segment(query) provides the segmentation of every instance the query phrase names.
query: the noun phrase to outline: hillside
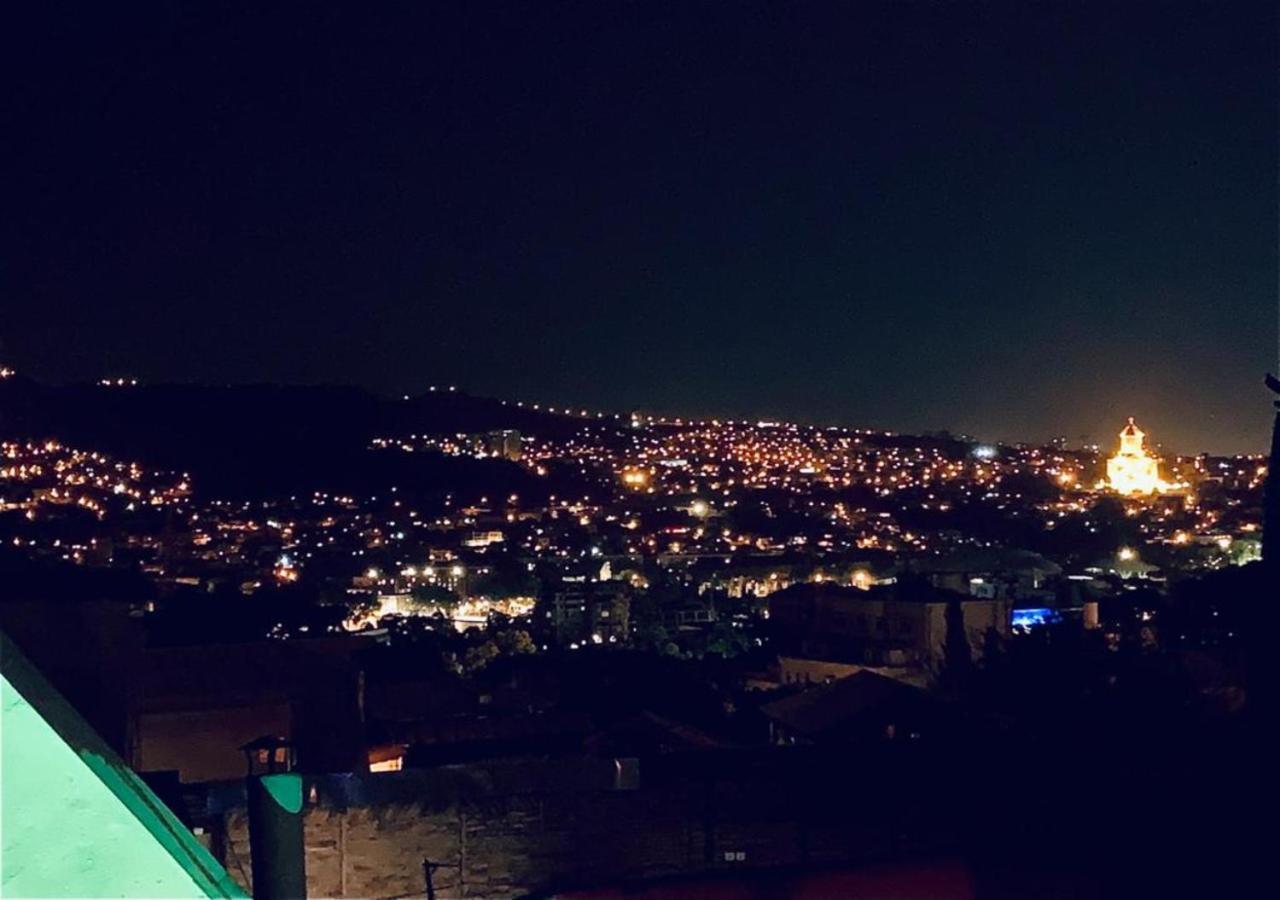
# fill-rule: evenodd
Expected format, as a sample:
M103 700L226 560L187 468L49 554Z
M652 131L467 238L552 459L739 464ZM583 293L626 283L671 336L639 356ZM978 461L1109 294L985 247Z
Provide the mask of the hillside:
M385 399L358 388L335 386L219 386L166 384L123 387L92 385L50 386L17 376L0 381L0 439L54 439L140 461L154 467L192 473L198 489L213 496L252 497L317 490L366 491L392 484L416 485L427 491L481 482L494 490L527 490L528 473L509 463L442 458L426 454L379 454L375 459L368 446L373 437L415 434L445 434L513 428L528 434L560 436L578 429L580 420L512 407L497 401L454 392L434 392L407 399Z

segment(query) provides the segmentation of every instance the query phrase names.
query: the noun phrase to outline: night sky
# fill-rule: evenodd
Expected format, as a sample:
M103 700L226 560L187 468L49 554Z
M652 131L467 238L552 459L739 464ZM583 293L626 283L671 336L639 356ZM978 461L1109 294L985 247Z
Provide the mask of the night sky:
M391 393L453 383L478 394L605 409L793 419L914 431L952 428L992 439L1113 439L1128 414L1176 450L1262 451L1270 419L1262 375L1277 364L1277 23L1274 3L716 3L468 3L355 4L227 13L208 4L102 4L6 25L0 284L0 360L38 378L63 382L124 373L144 380L348 382Z

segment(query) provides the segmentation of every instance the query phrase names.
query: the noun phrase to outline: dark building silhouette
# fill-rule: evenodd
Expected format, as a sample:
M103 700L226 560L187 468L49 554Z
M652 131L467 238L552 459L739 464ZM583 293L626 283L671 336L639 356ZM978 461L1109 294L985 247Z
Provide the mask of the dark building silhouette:
M1280 461L1280 399L1274 402L1277 410L1274 422L1264 501L1263 532L1263 559L1274 580L1275 572L1280 566L1280 473L1277 469L1277 465ZM1269 388L1280 395L1280 379L1268 374L1266 381Z

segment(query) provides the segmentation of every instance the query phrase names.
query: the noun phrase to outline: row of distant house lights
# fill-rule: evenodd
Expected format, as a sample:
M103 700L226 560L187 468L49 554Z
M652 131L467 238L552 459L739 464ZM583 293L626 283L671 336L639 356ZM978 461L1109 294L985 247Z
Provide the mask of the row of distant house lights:
M98 385L106 387L137 386L138 382L136 378L119 378L104 378L99 380ZM13 377L16 374L15 370L7 366L0 366L0 379L5 379Z
M685 420L681 418L671 419L664 417L647 417L647 421L662 424L673 424L678 426L691 425L702 427L726 425L749 426L753 424L745 420L740 421L728 420ZM545 411L553 414L602 419L609 417L616 419L625 418L621 413L592 412L584 409L575 412L570 406L560 409L548 406ZM837 430L845 433L872 434L872 430L853 429L837 426L829 426L827 430ZM789 423L759 421L754 423L757 427L794 427ZM452 385L443 390L434 385L428 387L429 392L456 392L456 386ZM633 426L638 427L645 421L645 417L633 414L629 416ZM542 407L537 402L528 406L535 411L541 411ZM522 401L516 401L515 406L523 408L527 405ZM882 433L887 437L895 436L893 432L887 431ZM500 400L502 406L512 405L506 400ZM411 395L403 394L403 400L411 400Z
M400 576L411 578L421 576L433 579L438 573L435 567L425 567L420 570L412 566L401 569ZM378 568L369 568L365 573L365 578L369 580L380 581L385 577ZM465 574L465 568L459 565L455 565L449 568L449 574L454 577L460 577Z
M554 407L547 407L546 411L550 413L558 413L566 415L575 415L585 418L594 416L589 410L581 410L575 413L572 409L567 407L562 410L558 410ZM456 392L456 386L450 385L445 390L433 385L428 388L429 392ZM607 414L603 412L595 412L594 418L605 418ZM531 404L531 410L541 410L540 404ZM526 405L522 401L517 401L515 405L522 408ZM407 400L411 399L410 394L405 394L402 399ZM510 404L506 399L499 402L505 406ZM612 414L614 418L622 418L621 414ZM666 419L657 420L665 423ZM681 424L679 419L676 424Z

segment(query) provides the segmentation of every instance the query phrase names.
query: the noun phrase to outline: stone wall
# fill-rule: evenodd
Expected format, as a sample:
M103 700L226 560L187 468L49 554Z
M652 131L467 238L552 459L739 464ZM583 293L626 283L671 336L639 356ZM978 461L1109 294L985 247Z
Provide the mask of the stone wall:
M309 895L313 897L383 897L422 896L424 886L423 859L444 863L434 876L439 897L512 897L552 884L676 872L687 869L691 858L702 859L700 836L689 834L684 798L669 791L590 790L570 793L526 793L458 798L439 808L423 802L377 801L373 805L343 807L318 800L305 808L304 827ZM237 807L224 814L226 860L233 875L248 889L250 865L246 810Z
M847 766L800 766L798 771L647 771L639 783L619 778L612 760L580 760L559 764L521 763L528 771L465 768L309 779L304 824L309 897L424 897L423 858L445 864L434 875L438 898L504 898L573 885L613 885L630 880L718 869L847 862L882 856L886 848L869 835L883 833L883 812L875 813L876 828L864 828L868 810L883 810L883 787L851 780ZM250 867L246 812L235 803L221 813L223 858L230 873L248 889Z

